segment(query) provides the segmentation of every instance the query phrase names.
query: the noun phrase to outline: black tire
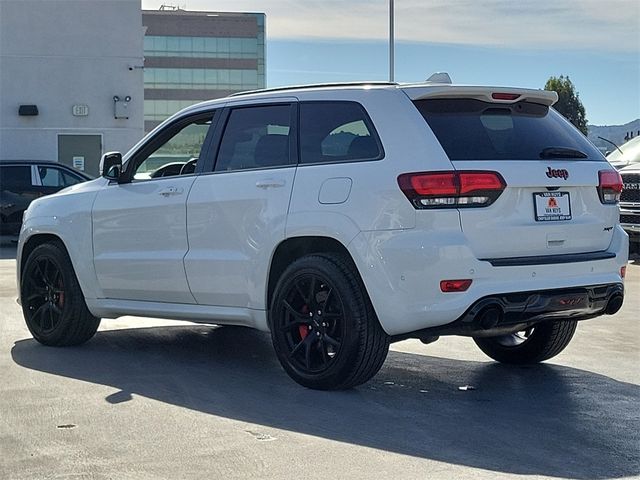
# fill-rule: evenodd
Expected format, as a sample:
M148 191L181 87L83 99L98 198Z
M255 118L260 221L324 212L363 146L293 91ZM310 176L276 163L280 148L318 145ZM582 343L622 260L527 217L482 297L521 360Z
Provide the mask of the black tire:
M475 337L474 341L483 352L493 359L503 363L512 364L528 364L535 363L550 359L560 353L570 342L576 329L577 321L550 321L539 323L524 332L518 332L513 334L494 337Z
M378 372L385 360L389 349L390 339L381 327L358 275L348 258L339 254L327 253L304 256L292 263L284 272L277 283L271 304L269 319L272 341L278 358L285 371L298 383L309 388L323 390L341 390L351 388L367 381Z
M101 320L93 316L88 310L71 262L65 248L60 242L42 244L35 248L27 258L21 278L21 299L23 314L28 328L33 336L39 343L50 346L66 346L83 344L95 335Z

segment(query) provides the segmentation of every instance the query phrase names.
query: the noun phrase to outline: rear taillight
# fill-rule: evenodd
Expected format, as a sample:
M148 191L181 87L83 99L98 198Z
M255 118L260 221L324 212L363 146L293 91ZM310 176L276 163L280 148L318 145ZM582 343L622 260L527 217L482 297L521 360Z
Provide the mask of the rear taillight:
M499 173L487 171L442 171L440 172L422 172L402 174L398 178L398 183L401 189L415 208L419 209L436 208L448 208L479 207L488 206L498 198L506 186L505 181Z
M606 204L614 204L618 202L623 188L623 181L621 176L616 170L602 170L598 172L599 178L598 192L601 203Z

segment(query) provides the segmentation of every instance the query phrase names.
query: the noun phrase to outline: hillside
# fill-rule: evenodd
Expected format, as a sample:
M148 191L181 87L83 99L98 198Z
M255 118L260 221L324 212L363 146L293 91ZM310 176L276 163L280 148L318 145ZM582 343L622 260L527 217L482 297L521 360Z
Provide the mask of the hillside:
M606 125L602 126L594 125L588 125L588 139L603 151L610 151L615 148L610 144L598 138L599 137L604 137L614 142L619 146L625 143L624 137L628 133L632 132L634 137L640 135L640 119L636 119L623 125Z

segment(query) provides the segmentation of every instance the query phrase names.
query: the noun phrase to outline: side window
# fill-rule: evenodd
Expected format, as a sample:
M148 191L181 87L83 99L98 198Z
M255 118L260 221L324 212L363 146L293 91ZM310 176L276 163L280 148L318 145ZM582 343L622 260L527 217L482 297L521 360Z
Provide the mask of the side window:
M64 171L60 171L63 178L63 183L65 187L77 184L77 183L81 183L85 181L85 179Z
M268 105L266 106L245 107L233 109L230 113L220 146L214 171L228 171L283 166L290 165L291 119L292 106L288 105Z
M369 118L362 106L354 102L308 102L300 104L300 163L313 163L370 160L382 159L382 151L380 142Z
M193 174L200 156L202 148L213 118L213 113L208 115L200 116L188 123L179 126L168 132L166 137L160 139L158 144L151 151L136 159L136 165L132 175L134 180L145 180L170 176Z
M0 184L3 191L9 191L16 194L19 194L27 190L31 190L32 186L31 170L31 166L27 165L22 166L4 166L0 167Z
M47 187L63 188L83 181L83 179L74 175L65 172L57 167L43 166L38 166L37 168L42 186Z
M62 187L62 180L59 169L50 167L38 166L37 170L41 181L42 186L47 187Z

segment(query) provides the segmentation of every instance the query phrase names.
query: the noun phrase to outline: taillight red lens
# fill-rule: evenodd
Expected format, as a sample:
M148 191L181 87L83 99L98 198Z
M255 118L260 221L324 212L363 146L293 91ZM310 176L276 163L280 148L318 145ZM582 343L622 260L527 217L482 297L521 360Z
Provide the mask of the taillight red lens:
M469 288L472 283L472 279L459 279L455 280L441 280L440 285L441 291L445 293L450 292L464 292Z
M422 172L402 174L398 178L398 183L401 189L415 208L421 209L428 208L443 208L480 207L489 205L497 199L505 188L506 184L500 174L496 172L480 171L442 171L438 172Z
M618 202L623 188L623 181L621 176L616 170L602 170L598 172L599 178L598 192L600 199L603 204L614 204Z
M430 196L451 195L456 195L458 188L455 173L449 172L443 173L417 174L409 177L412 188L420 195Z
M462 172L459 174L460 184L460 194L468 193L480 190L503 190L505 186L501 177L496 172Z

